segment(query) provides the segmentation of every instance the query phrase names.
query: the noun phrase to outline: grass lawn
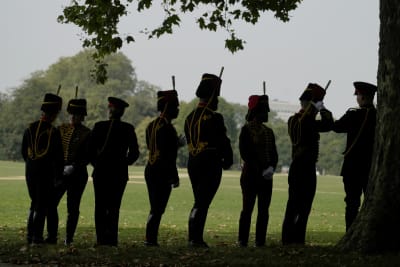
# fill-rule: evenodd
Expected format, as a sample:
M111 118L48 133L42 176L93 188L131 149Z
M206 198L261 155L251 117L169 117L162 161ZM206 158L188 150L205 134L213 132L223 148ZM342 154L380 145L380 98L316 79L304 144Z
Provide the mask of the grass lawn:
M56 246L30 247L25 246L26 220L29 204L29 199L23 175L24 171L24 163L0 162L0 262L10 262L16 264L22 264L58 266L185 266L241 266L245 265L258 266L329 266L372 266L387 265L387 260L399 260L398 255L372 256L367 257L355 254L342 254L335 250L334 246L344 233L344 196L341 177L327 176L319 176L316 194L307 229L306 246L295 246L283 247L280 243L281 228L287 199L287 176L278 174L274 176L274 186L267 237L267 247L262 249L250 247L245 249L236 247L238 220L241 208L241 194L238 171L226 171L219 190L210 208L205 229L205 239L211 247L210 249L191 249L187 247L187 220L193 201L190 183L185 169L180 170L181 184L179 188L173 190L167 209L162 219L159 236L160 248L148 248L143 246L146 219L149 211L147 192L143 177L143 168L134 166L129 169L130 179L124 195L120 215L119 248L104 247L94 248L95 239L94 222L94 206L93 187L90 179L83 196L80 218L73 247L64 247L61 240ZM66 212L66 202L64 197L59 205L60 225L60 240L64 239ZM254 241L255 209L250 242Z

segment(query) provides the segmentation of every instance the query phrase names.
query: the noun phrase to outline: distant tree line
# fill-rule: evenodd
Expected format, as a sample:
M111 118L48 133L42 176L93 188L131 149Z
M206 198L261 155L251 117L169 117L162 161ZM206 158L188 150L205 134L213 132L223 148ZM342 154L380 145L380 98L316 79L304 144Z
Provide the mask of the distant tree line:
M108 66L108 81L103 86L90 79L90 71L93 65L90 50L84 50L76 55L60 59L45 71L36 71L18 87L0 95L0 160L22 160L20 153L22 134L29 123L40 118L40 107L44 94L48 92L56 93L58 86L61 85L60 95L63 99L63 109L56 121L56 125L68 121L68 115L65 110L68 100L75 97L75 89L78 85L78 98L86 98L88 103L88 115L84 123L91 128L95 122L107 119L107 96L121 97L131 105L126 110L123 120L131 123L135 126L140 146L141 155L136 165L145 165L147 158L147 150L145 146L145 129L147 125L154 117L158 116L156 109L156 92L162 89L147 82L138 80L131 62L123 53L117 53L107 57L106 62ZM332 133L323 133L321 135L318 171L325 174L339 174L344 146L344 136ZM239 169L241 164L238 146L238 139L241 128L245 121L248 106L230 103L221 98L218 111L223 114L234 152L234 168ZM283 167L289 167L291 159L291 146L287 132L287 126L286 122L276 117L276 113L271 112L269 124L275 132L279 156L278 171ZM174 122L178 134L183 133L184 119L198 102L195 96L192 101L188 102L181 101L179 117ZM188 155L186 146L179 151L177 164L181 167L185 167Z

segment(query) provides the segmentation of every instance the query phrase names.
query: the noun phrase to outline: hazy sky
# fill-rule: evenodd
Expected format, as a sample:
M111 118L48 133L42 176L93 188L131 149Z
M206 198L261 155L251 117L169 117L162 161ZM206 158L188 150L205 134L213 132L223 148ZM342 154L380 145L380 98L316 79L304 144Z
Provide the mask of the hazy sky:
M137 41L125 47L123 51L131 60L139 80L147 81L164 89L171 89L171 74L176 76L176 88L182 100L191 100L202 74L206 72L218 74L221 66L225 66L221 95L230 102L246 104L249 94L262 94L262 81L266 81L268 95L272 98L297 104L299 96L309 82L315 82L325 86L328 80L332 80L324 104L334 112L335 117L339 116L350 107L356 106L352 81L361 80L376 84L378 57L379 33L379 0L304 0L297 10L290 13L292 19L287 23L276 21L271 13L265 13L257 25L237 25L237 35L247 41L244 51L232 54L224 47L224 41L228 36L225 31L211 32L199 30L195 22L195 15L184 15L181 27L176 29L173 35L165 36L160 39L149 40L139 32L146 27L150 28L160 23L163 14L156 10L137 15L134 11L121 22L121 32L133 35ZM73 56L82 49L79 37L80 32L78 28L72 25L57 24L56 19L70 0L2 0L0 12L0 32L1 36L0 49L0 91L5 92L14 87L18 86L34 72L40 70L45 70L61 57Z

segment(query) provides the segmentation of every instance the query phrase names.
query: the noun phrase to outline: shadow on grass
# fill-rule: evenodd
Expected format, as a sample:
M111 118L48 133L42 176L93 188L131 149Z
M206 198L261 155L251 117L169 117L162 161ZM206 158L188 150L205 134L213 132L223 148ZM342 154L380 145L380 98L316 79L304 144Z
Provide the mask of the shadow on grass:
M231 232L207 232L205 237L210 246L209 249L187 247L186 231L174 229L160 228L160 247L147 247L143 246L144 228L124 228L120 230L120 241L118 247L95 247L94 229L90 227L78 228L74 245L69 247L64 246L62 241L57 245L27 246L25 242L25 229L0 227L0 262L22 265L39 266L290 266L387 266L392 266L396 262L400 262L400 255L391 254L368 256L355 253L343 253L336 250L333 243L340 238L343 233L321 232L315 232L308 234L309 242L304 246L281 246L280 241L280 233L273 233L268 235L266 247L260 248L253 247L241 248L236 246L236 239L237 233ZM66 229L61 228L60 234Z

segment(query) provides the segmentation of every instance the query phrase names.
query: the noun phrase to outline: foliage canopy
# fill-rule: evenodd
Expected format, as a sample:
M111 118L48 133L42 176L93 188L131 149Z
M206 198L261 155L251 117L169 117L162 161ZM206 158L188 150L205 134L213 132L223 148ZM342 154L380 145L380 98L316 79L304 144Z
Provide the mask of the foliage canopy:
M204 30L215 31L220 28L227 31L228 37L225 41L225 47L233 53L244 48L244 40L236 36L235 30L233 25L235 21L242 21L246 23L256 24L259 20L261 14L267 11L273 12L275 17L280 20L285 22L289 20L289 11L296 9L301 0L273 0L269 1L259 0L248 1L248 0L168 0L164 0L160 3L165 14L159 27L148 31L148 38L159 37L165 34L172 34L174 27L179 27L181 22L180 18L181 14L190 13L200 10L201 14L196 18L196 22L200 29ZM121 18L128 15L128 6L135 4L135 8L139 12L149 9L158 2L151 0L77 0L73 0L70 5L64 8L63 14L58 17L59 23L71 23L77 25L86 35L82 41L83 48L95 48L96 50L92 55L95 61L95 70L91 73L98 83L104 84L107 80L107 64L103 61L104 57L121 49L125 42L128 44L135 41L134 37L130 35L123 37L123 34L119 32L118 27Z

